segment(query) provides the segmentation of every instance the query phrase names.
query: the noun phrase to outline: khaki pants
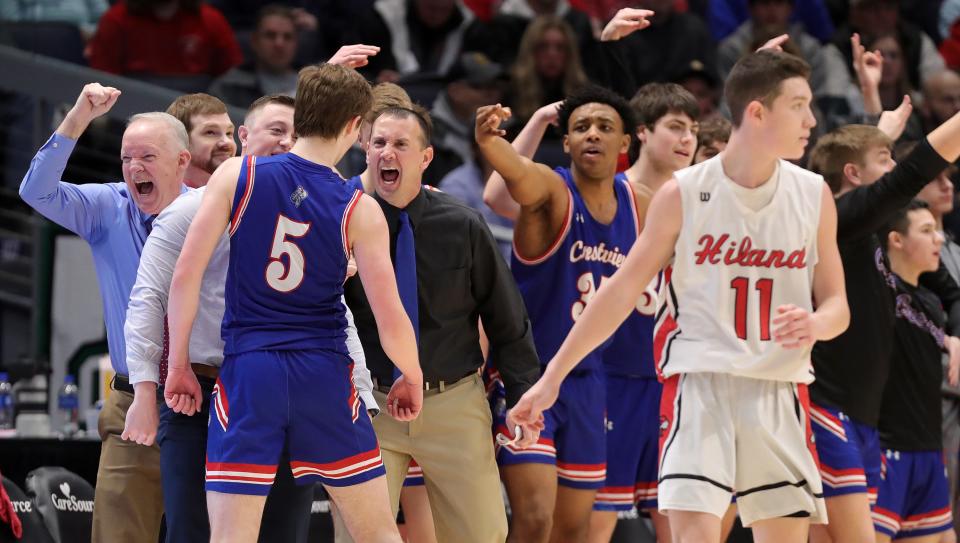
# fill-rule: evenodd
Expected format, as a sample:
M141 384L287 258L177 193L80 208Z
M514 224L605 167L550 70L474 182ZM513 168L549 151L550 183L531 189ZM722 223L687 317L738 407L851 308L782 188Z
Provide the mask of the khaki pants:
M158 541L163 511L159 447L155 444L149 447L120 439L124 426L126 414L133 401L133 394L112 390L100 414L98 424L102 442L95 494L92 541L96 543L133 542L153 543Z
M447 387L444 392L425 391L423 408L418 418L410 423L398 422L386 413L386 394L375 391L374 395L382 412L374 420L374 427L380 443L381 453L386 470L391 503L395 515L398 510L400 492L412 457L421 466L434 520L437 539L440 543L470 542L475 543L505 542L507 531L507 523L498 470L495 460L492 433L492 418L480 377L473 375ZM336 542L341 543L351 541L342 525L338 523Z

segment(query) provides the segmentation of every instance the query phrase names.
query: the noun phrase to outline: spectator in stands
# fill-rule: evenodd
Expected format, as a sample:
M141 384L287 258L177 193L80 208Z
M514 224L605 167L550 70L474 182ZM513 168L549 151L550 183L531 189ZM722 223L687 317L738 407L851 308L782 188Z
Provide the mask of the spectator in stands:
M883 59L882 74L878 88L881 105L883 110L891 110L896 109L905 96L910 96L912 102L919 104L922 100L911 84L907 74L903 49L896 34L881 36L866 44L868 50L879 51ZM923 126L920 114L916 111L912 111L903 134L902 139L909 141L917 141L923 137Z
M99 417L99 432L102 440L93 517L92 541L158 541L163 510L158 446L144 447L121 439L126 414L134 399L133 389L129 382L123 329L129 297L136 278L140 255L154 218L185 190L182 181L190 160L186 130L178 120L165 113L151 113L134 116L124 132L121 144L121 157L124 182L75 185L59 180L76 142L94 119L106 113L116 104L120 90L92 83L86 86L53 135L38 151L20 187L20 197L44 216L83 238L91 248L102 299L111 363L116 375Z
M269 94L282 94L294 97L298 74L294 67L294 60L297 51L298 37L296 26L296 18L292 9L278 4L269 4L259 11L255 28L250 37L250 42L253 58L242 65L232 69L212 83L210 93L221 98L225 103L244 108L260 97Z
M692 60L685 68L681 68L672 78L672 82L679 84L696 98L701 112L700 121L719 115L719 102L722 89L721 82L712 71L701 60Z
M465 204L480 212L498 245L501 253L508 264L511 260L513 231L513 221L499 215L483 202L483 193L486 182L494 172L492 167L479 153L474 139L472 155L474 159L461 165L448 173L440 183L444 192L460 200Z
M198 76L217 77L242 62L242 53L231 28L220 12L198 0L122 0L113 5L102 17L94 37L91 42L89 59L91 67L116 74L136 76ZM209 80L202 87L209 85Z
M84 39L88 39L93 36L100 18L109 7L106 0L6 0L0 3L0 21L59 22L73 23L79 27Z
M379 82L397 82L403 76L419 73L445 75L457 60L468 28L475 20L474 15L458 0L377 0L372 7L359 21L354 38L347 41L380 46L380 53L360 70L367 78Z
M643 0L634 2L638 8L651 10L655 13L650 19L650 26L641 32L634 32L620 40L624 55L625 67L637 88L649 82L670 80L675 71L680 67L688 67L693 60L699 60L710 70L714 70L716 65L716 46L705 25L697 16L686 13L676 12L672 0ZM585 63L590 64L589 58Z
M848 64L852 58L850 38L854 32L861 34L864 44L875 41L879 36L896 35L903 52L903 66L910 84L914 88L921 88L923 80L944 67L944 60L939 54L932 40L916 26L900 18L899 6L897 0L850 0L847 24L839 27L835 33L832 42L843 54Z
M188 131L189 137L190 164L184 179L185 184L192 188L205 186L211 174L227 159L236 155L237 148L234 138L234 126L227 113L226 105L215 97L202 93L179 96L168 108L167 112L181 121Z
M725 80L733 66L741 57L754 51L771 37L783 34L789 34L789 41L786 45L795 48L798 54L811 65L810 86L816 99L826 96L843 96L846 89L850 84L850 77L843 58L839 51L832 47L823 47L818 40L806 32L800 23L791 24L790 20L795 8L795 0L748 0L750 18L738 27L736 31L720 43L718 53L718 64L721 80Z
M724 0L709 2L708 13L708 24L715 38L720 41L732 34L745 22L751 18L752 0ZM826 6L824 0L796 0L794 9L790 21L798 25L802 25L803 30L820 41L825 42L829 41L834 32L834 25Z
M524 125L538 109L547 104L562 100L587 82L572 28L562 19L556 16L542 16L534 20L527 28L522 37L517 58L511 70L510 94L506 101L511 107L515 119Z
M593 53L594 39L589 16L582 11L571 7L567 0L505 0L501 5L499 11L489 23L480 27L479 33L471 33L468 43L468 48L484 52L494 60L505 66L512 66L522 49L522 38L531 22L540 17L549 16L562 19L569 25L572 33L575 37L574 47L579 49L581 58L589 58Z
M731 133L732 127L730 121L723 117L715 116L716 117L700 122L699 129L697 136L697 149L692 163L696 164L712 158L717 155L725 149Z
M461 164L473 162L473 133L475 112L482 105L500 102L503 94L504 72L500 65L491 61L483 53L470 52L462 54L448 75L448 84L434 102L431 113L434 126L433 144L435 155L430 168L424 172L424 183L438 185L445 175Z
M960 110L960 76L952 70L946 69L932 75L924 81L923 90L923 101L920 107L926 133L944 122Z

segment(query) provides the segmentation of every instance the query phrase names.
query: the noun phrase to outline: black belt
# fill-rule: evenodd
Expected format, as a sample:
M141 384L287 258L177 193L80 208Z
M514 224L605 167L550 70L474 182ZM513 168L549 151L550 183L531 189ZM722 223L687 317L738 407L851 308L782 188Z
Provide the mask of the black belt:
M475 369L470 371L463 375L450 379L424 379L423 387L424 391L431 391L444 392L445 389L465 379L474 375L479 375L479 369ZM389 393L393 383L374 377L372 377L374 389L386 394Z
M128 376L117 374L113 378L111 384L111 388L114 390L131 394L134 394L134 388L129 382Z

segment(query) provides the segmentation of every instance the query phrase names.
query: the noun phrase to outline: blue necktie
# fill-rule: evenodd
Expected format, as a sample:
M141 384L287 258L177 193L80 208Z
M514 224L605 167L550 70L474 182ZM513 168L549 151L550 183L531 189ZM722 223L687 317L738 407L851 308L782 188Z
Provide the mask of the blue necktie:
M413 327L419 346L419 325L418 321L419 313L418 309L416 259L413 231L406 211L401 211L399 215L399 225L397 239L395 262L395 272L400 299ZM400 371L394 368L394 378L399 377Z

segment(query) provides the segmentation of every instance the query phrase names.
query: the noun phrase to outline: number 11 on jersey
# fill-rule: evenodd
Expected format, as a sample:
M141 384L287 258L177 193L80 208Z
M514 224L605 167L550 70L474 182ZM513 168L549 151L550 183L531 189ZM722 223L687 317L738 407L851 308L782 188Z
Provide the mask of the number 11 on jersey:
M735 292L734 324L737 337L743 340L748 340L747 325L747 316L749 301L749 277L736 277L731 282L731 287ZM770 341L770 324L773 283L773 279L765 278L756 280L755 289L759 294L759 302L760 340L765 341Z

